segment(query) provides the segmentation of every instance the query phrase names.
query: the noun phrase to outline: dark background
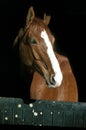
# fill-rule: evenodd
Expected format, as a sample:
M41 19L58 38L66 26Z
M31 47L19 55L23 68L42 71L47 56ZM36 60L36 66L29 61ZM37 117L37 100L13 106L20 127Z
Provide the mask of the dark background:
M21 87L19 84L19 63L18 59L15 55L14 51L12 47L13 41L20 27L24 26L27 13L28 10L31 5L33 5L35 10L36 16L43 17L44 12L45 12L49 15L51 15L51 21L49 25L51 31L55 34L57 43L62 53L68 57L78 85L79 95L79 101L82 102L86 102L86 84L85 86L86 80L86 75L85 77L86 71L86 66L85 55L86 49L85 51L86 35L86 6L85 2L81 1L76 2L70 0L66 1L49 0L1 0L0 3L0 96L11 97L21 97L25 96L26 92L26 89Z

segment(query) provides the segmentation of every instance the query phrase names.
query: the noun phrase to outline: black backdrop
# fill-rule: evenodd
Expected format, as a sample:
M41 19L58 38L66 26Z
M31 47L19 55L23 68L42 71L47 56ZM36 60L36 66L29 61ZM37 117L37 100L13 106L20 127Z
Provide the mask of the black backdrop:
M85 50L86 36L86 21L85 16L86 18L86 12L85 3L81 1L76 2L76 3L70 0L71 1L61 1L59 0L59 2L55 0L6 0L8 1L3 0L1 1L0 2L0 50L0 96L15 97L20 97L25 96L26 92L26 90L25 89L20 87L19 84L19 64L18 60L14 55L13 49L12 48L12 44L15 37L16 36L19 29L21 27L25 24L25 20L27 13L28 8L33 4L36 15L43 17L43 13L45 12L49 15L51 15L51 20L50 25L49 23L50 28L55 35L56 37L57 43L62 53L68 57L78 84L79 96L79 101L82 102L86 102L86 94L85 90L86 85L85 84L86 78L85 74L86 74Z

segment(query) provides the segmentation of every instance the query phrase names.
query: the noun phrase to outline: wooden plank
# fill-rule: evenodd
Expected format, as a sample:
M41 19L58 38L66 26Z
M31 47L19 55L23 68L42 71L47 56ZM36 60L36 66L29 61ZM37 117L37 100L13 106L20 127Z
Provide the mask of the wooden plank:
M65 102L49 101L39 100L32 102L34 101L31 101L27 104L24 103L22 99L18 98L12 98L0 97L0 124L5 125L3 124L12 125L19 125L36 126L48 126L65 127L76 127L86 128L86 103L78 102L77 103L71 102Z

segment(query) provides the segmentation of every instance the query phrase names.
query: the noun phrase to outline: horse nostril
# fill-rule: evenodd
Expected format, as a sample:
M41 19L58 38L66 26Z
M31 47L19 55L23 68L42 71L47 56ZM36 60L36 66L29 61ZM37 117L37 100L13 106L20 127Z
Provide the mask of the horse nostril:
M54 75L52 74L50 78L50 82L53 86L54 84L55 86L56 82L54 78Z

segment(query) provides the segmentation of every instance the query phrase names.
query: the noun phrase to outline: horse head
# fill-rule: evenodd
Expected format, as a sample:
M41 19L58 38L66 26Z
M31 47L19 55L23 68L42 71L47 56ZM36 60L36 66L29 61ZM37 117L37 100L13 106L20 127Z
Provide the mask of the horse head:
M35 16L35 13L33 7L31 6L28 11L28 13L26 19L26 24L24 28L21 28L17 36L14 41L14 47L18 42L19 44L19 50L20 58L24 64L30 67L35 71L37 71L42 75L46 82L49 87L55 88L60 86L62 82L63 77L62 73L58 60L55 55L54 48L55 38L53 34L51 32L48 26L51 18L51 16L47 16L45 12L44 14L44 18L42 19Z

